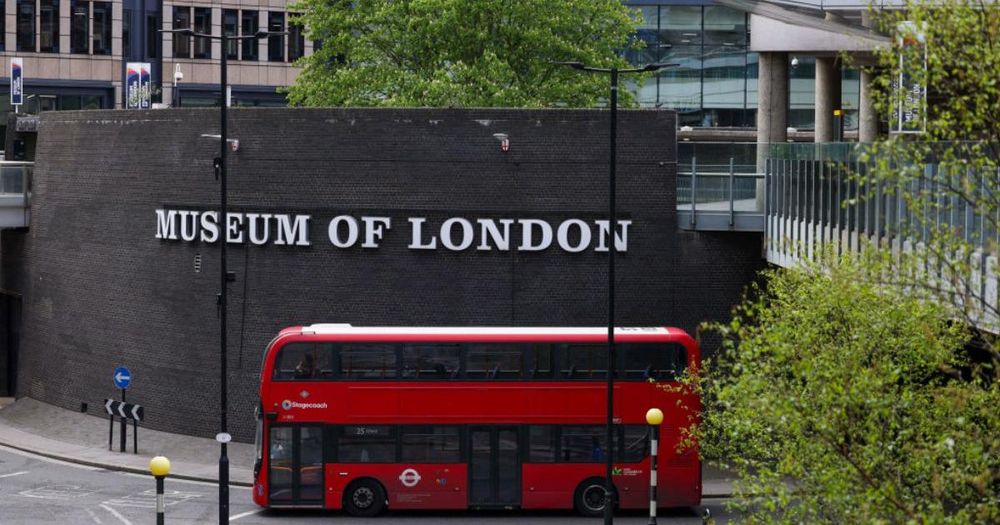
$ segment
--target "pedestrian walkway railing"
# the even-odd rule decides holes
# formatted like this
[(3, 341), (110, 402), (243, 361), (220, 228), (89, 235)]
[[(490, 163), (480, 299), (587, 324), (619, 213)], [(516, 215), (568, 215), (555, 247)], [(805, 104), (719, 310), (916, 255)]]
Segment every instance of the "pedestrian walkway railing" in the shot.
[(710, 231), (763, 231), (764, 221), (764, 205), (762, 191), (763, 175), (753, 172), (754, 166), (736, 165), (736, 158), (730, 158), (728, 165), (715, 165), (699, 166), (697, 158), (691, 158), (688, 172), (677, 173), (677, 200), (678, 226), (683, 229)]
[(31, 189), (32, 177), (34, 162), (0, 161), (0, 228), (13, 228), (29, 226), (30, 220)]

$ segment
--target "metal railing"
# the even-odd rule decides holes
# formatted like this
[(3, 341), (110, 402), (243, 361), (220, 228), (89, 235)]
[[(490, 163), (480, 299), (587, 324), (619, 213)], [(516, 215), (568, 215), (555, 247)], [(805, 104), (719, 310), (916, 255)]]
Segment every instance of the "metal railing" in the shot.
[[(763, 231), (764, 206), (762, 188), (763, 175), (755, 172), (756, 165), (737, 162), (737, 157), (729, 157), (727, 164), (720, 164), (717, 157), (712, 164), (702, 166), (695, 155), (687, 162), (678, 164), (686, 169), (677, 174), (677, 204), (679, 227), (686, 229), (717, 231)], [(738, 160), (746, 161), (745, 157)]]
[(27, 227), (30, 221), (31, 187), (34, 163), (19, 161), (0, 161), (0, 228), (13, 227)]

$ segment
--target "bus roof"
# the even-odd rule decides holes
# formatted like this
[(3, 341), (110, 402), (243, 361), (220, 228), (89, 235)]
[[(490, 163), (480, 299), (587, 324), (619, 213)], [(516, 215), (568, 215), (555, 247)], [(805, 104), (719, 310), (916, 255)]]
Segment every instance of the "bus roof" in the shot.
[[(349, 324), (314, 324), (309, 326), (295, 327), (286, 330), (307, 335), (390, 335), (394, 336), (405, 335), (418, 335), (427, 336), (438, 335), (461, 336), (492, 336), (501, 335), (524, 336), (607, 336), (607, 327), (356, 327)], [(685, 333), (678, 328), (658, 327), (615, 327), (615, 335), (677, 335)]]

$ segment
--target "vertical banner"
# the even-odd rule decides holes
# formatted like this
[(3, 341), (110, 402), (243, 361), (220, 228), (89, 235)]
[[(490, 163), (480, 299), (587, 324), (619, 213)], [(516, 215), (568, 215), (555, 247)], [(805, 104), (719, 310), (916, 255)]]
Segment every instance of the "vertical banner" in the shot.
[(926, 130), (927, 62), (927, 50), (925, 34), (914, 22), (903, 22), (898, 26), (899, 62), (899, 73), (894, 82), (895, 86), (893, 121), (892, 131), (896, 133), (922, 133)]
[(139, 107), (142, 109), (149, 109), (151, 106), (151, 63), (139, 63)]
[(128, 62), (126, 66), (125, 89), (126, 109), (149, 109), (151, 106), (151, 64), (140, 62)]
[(125, 87), (125, 109), (138, 109), (140, 106), (140, 82), (139, 63), (128, 62), (126, 66)]
[(11, 105), (18, 106), (23, 103), (23, 67), (22, 58), (12, 57), (10, 64), (10, 93)]

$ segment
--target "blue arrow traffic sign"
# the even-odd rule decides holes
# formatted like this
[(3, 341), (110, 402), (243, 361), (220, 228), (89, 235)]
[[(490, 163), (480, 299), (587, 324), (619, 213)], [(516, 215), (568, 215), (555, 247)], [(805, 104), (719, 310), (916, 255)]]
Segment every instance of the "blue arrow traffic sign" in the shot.
[(115, 368), (113, 379), (116, 388), (124, 390), (129, 388), (132, 378), (131, 373), (127, 367), (122, 366)]

